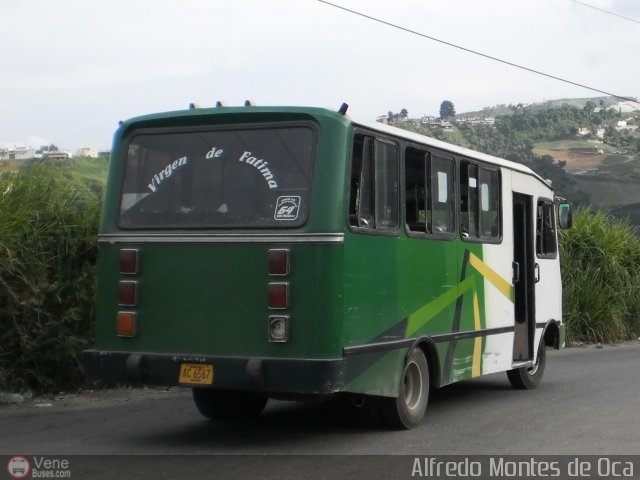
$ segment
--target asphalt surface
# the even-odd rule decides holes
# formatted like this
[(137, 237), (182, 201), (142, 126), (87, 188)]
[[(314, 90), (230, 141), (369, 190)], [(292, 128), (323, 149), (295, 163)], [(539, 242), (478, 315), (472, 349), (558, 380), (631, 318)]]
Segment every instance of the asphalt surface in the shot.
[[(318, 478), (308, 472), (324, 472), (322, 476), (358, 478), (369, 469), (369, 478), (407, 478), (414, 456), (463, 455), (566, 455), (570, 456), (605, 455), (633, 455), (640, 459), (640, 344), (598, 348), (590, 346), (548, 352), (546, 375), (536, 390), (520, 391), (511, 388), (503, 373), (453, 385), (432, 393), (426, 418), (419, 427), (410, 431), (392, 431), (373, 425), (365, 409), (357, 409), (337, 401), (306, 403), (270, 401), (260, 418), (250, 423), (219, 423), (206, 420), (195, 409), (188, 389), (156, 389), (101, 392), (55, 399), (34, 399), (17, 406), (0, 405), (0, 456), (22, 455), (35, 460), (37, 455), (74, 459), (83, 475), (70, 478), (113, 478), (101, 476), (109, 463), (112, 468), (127, 465), (128, 478), (144, 478), (154, 466), (169, 474), (173, 465), (186, 477), (200, 478), (204, 471), (216, 473), (212, 478), (268, 478), (298, 478), (301, 469), (308, 471), (299, 478)], [(409, 455), (386, 462), (372, 459), (371, 455)], [(138, 457), (87, 457), (93, 455), (133, 455)], [(0, 464), (0, 480), (6, 471)], [(323, 457), (348, 454), (354, 457)], [(640, 478), (640, 471), (633, 471), (633, 477)], [(152, 478), (165, 478), (158, 471)], [(177, 478), (175, 472), (166, 478)], [(340, 468), (331, 474), (331, 467)]]

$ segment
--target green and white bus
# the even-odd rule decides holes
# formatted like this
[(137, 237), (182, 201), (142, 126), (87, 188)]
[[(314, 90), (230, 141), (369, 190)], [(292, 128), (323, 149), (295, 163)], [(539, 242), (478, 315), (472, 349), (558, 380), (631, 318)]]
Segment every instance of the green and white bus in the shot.
[(425, 414), (430, 388), (505, 370), (514, 388), (535, 388), (545, 370), (545, 346), (560, 348), (565, 344), (556, 225), (570, 226), (569, 206), (556, 200), (550, 184), (527, 167), (379, 123), (353, 121), (345, 113), (316, 108), (247, 106), (194, 109), (138, 117), (122, 123), (114, 137), (99, 242), (96, 348), (85, 352), (88, 373), (95, 380), (192, 387), (195, 404), (204, 416), (221, 420), (259, 415), (270, 397), (297, 399), (341, 393), (374, 406), (388, 424), (402, 428), (416, 427)]

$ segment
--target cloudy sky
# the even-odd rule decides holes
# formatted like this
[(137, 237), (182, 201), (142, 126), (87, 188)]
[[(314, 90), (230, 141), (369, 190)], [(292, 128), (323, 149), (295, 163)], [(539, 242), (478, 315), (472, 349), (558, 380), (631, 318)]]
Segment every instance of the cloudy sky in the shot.
[[(347, 101), (351, 116), (367, 119), (406, 108), (411, 116), (436, 115), (444, 98), (452, 101), (459, 113), (497, 104), (541, 102), (546, 99), (600, 96), (595, 92), (526, 72), (335, 8), (315, 0), (4, 0), (0, 6), (0, 147), (52, 144), (71, 149), (86, 145), (108, 150), (118, 120), (142, 114), (186, 108), (190, 102), (212, 107), (218, 99), (235, 106), (250, 98), (259, 105), (309, 105), (334, 108)], [(640, 97), (640, 2), (636, 0), (582, 0), (589, 5), (621, 15), (614, 16), (571, 0), (330, 0), (336, 4), (475, 51), (618, 95)]]

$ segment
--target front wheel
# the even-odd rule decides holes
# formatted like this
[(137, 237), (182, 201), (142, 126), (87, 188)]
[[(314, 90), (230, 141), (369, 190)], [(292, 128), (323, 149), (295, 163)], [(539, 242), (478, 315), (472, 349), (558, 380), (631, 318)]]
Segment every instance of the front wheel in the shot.
[(267, 396), (257, 393), (237, 391), (217, 390), (201, 388), (193, 388), (193, 400), (199, 412), (205, 417), (212, 420), (246, 420), (256, 418), (265, 408), (268, 398)]
[(402, 374), (399, 397), (394, 398), (382, 397), (378, 398), (378, 410), (382, 419), (386, 425), (394, 428), (409, 429), (416, 427), (422, 419), (426, 411), (429, 396), (430, 382), (428, 363), (422, 350), (416, 346), (411, 352), (406, 361)]
[(546, 352), (544, 342), (541, 341), (536, 361), (531, 367), (525, 367), (507, 371), (508, 380), (515, 389), (532, 389), (537, 387), (543, 376), (546, 364)]

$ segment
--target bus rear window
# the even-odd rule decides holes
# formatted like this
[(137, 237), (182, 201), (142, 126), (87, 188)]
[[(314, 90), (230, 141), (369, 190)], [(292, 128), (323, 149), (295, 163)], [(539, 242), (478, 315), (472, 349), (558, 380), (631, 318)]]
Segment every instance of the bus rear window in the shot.
[(290, 227), (303, 225), (308, 215), (313, 161), (314, 133), (310, 127), (282, 127), (186, 132), (138, 134), (133, 137), (128, 147), (120, 210), (119, 225), (124, 228), (219, 228)]

